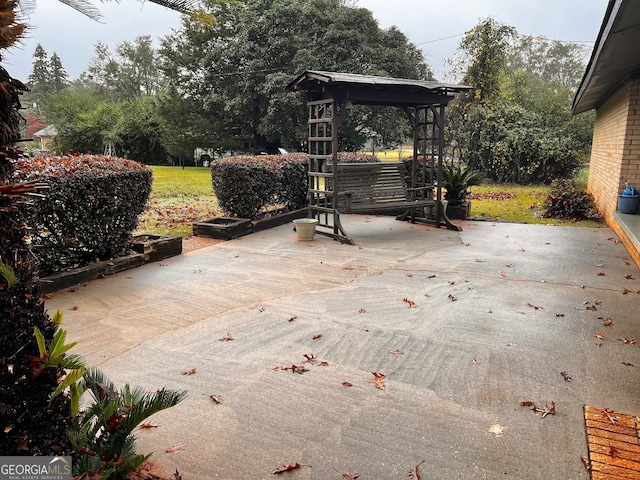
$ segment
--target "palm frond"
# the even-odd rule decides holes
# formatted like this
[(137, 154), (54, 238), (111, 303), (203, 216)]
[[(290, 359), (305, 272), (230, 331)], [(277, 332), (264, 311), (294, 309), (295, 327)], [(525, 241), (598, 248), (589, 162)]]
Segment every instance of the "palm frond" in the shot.
[(149, 0), (150, 2), (181, 13), (187, 14), (191, 14), (199, 10), (201, 2), (198, 0)]
[(91, 2), (87, 0), (58, 0), (62, 3), (72, 8), (93, 20), (99, 21), (98, 20), (102, 19), (102, 15), (99, 9), (93, 6)]

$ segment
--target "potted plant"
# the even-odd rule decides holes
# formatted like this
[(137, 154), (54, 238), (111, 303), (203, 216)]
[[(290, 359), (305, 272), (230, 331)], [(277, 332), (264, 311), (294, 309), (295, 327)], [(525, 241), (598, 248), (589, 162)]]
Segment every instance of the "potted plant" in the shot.
[(443, 165), (443, 171), (442, 178), (443, 182), (442, 186), (446, 191), (444, 198), (447, 202), (447, 217), (454, 219), (464, 219), (470, 215), (470, 203), (467, 199), (471, 186), (480, 185), (484, 179), (483, 173), (473, 170), (465, 164), (459, 163), (457, 164)]

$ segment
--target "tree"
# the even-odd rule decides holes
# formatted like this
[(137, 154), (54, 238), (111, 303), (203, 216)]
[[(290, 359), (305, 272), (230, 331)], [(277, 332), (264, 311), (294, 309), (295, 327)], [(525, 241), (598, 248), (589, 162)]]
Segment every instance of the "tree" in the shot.
[(468, 32), (460, 43), (466, 70), (463, 81), (475, 87), (474, 94), (457, 98), (449, 105), (449, 120), (446, 133), (448, 154), (451, 158), (463, 161), (475, 170), (481, 170), (493, 181), (520, 183), (548, 183), (557, 178), (572, 175), (580, 157), (588, 149), (584, 121), (571, 116), (572, 85), (579, 83), (581, 70), (577, 49), (541, 39), (520, 36), (520, 42), (513, 42), (517, 37), (516, 30), (488, 18)]
[(162, 80), (157, 64), (156, 53), (152, 46), (152, 38), (148, 35), (136, 37), (133, 42), (126, 41), (119, 44), (116, 49), (118, 57), (118, 62), (119, 68), (116, 83), (116, 88), (121, 92), (124, 98), (136, 98), (142, 96), (150, 96), (157, 92), (161, 84)]
[(49, 63), (49, 71), (50, 91), (56, 92), (65, 88), (69, 85), (68, 79), (68, 75), (62, 64), (60, 59), (58, 55), (54, 52), (51, 57)]
[(465, 34), (458, 48), (466, 54), (467, 69), (463, 79), (463, 83), (474, 87), (474, 97), (481, 102), (488, 103), (495, 102), (499, 98), (501, 80), (506, 70), (509, 44), (516, 32), (514, 28), (501, 24), (492, 18), (487, 18)]
[[(163, 71), (177, 92), (184, 97), (192, 97), (202, 104), (203, 114), (212, 116), (220, 125), (224, 136), (242, 135), (254, 138), (261, 150), (271, 145), (298, 145), (306, 135), (306, 111), (297, 93), (287, 92), (285, 86), (300, 72), (308, 69), (342, 71), (357, 73), (421, 79), (430, 78), (430, 71), (419, 50), (408, 42), (397, 29), (382, 30), (368, 9), (350, 7), (340, 0), (248, 0), (245, 8), (228, 5), (220, 5), (208, 0), (208, 11), (219, 20), (214, 28), (205, 31), (188, 19), (184, 21), (182, 30), (164, 39), (161, 50)], [(360, 116), (353, 124), (362, 127), (368, 116), (363, 109), (353, 109), (350, 114)]]
[(28, 78), (28, 84), (34, 95), (35, 96), (40, 96), (49, 92), (50, 86), (50, 74), (48, 54), (40, 44), (38, 44), (33, 55), (34, 60), (32, 66), (32, 71)]

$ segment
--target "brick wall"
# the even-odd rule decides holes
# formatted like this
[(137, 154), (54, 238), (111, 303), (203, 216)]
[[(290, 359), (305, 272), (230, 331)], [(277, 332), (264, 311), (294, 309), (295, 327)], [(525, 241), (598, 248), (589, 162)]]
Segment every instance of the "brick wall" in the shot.
[(618, 234), (638, 265), (640, 266), (640, 253), (633, 245), (613, 216), (613, 212), (617, 209), (618, 195), (623, 191), (625, 182), (631, 183), (640, 190), (640, 79), (632, 78), (612, 94), (609, 98), (596, 112), (596, 120), (593, 137), (588, 186), (588, 190), (593, 196), (599, 209), (608, 225)]
[(630, 85), (628, 84), (621, 88), (604, 103), (596, 112), (596, 119), (593, 137), (588, 186), (588, 190), (594, 197), (598, 207), (608, 223), (612, 213), (617, 208), (617, 197), (625, 180), (621, 180), (628, 122)]

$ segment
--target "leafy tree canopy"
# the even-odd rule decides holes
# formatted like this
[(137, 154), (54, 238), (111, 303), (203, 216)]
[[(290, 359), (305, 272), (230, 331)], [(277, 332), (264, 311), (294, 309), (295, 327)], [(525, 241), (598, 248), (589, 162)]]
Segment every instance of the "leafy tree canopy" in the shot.
[[(182, 30), (166, 38), (161, 49), (164, 73), (181, 96), (197, 98), (206, 114), (216, 118), (226, 136), (239, 135), (253, 136), (262, 147), (269, 144), (298, 145), (306, 135), (306, 112), (299, 95), (285, 90), (286, 85), (298, 74), (307, 69), (336, 71), (421, 79), (432, 78), (431, 72), (420, 51), (396, 28), (382, 30), (369, 10), (351, 6), (341, 0), (248, 0), (245, 7), (206, 2), (209, 10), (217, 19), (217, 26), (205, 31), (195, 22), (185, 18)], [(354, 109), (351, 114), (359, 117), (356, 126), (362, 128), (367, 114)]]

